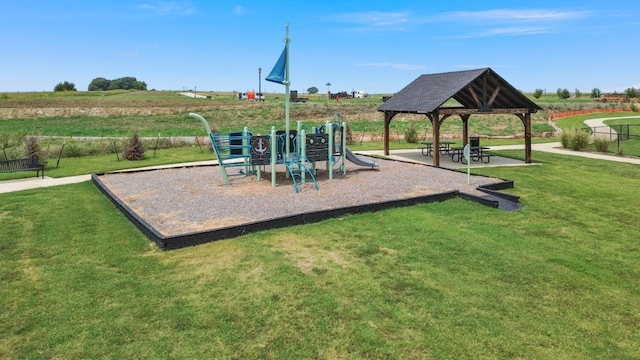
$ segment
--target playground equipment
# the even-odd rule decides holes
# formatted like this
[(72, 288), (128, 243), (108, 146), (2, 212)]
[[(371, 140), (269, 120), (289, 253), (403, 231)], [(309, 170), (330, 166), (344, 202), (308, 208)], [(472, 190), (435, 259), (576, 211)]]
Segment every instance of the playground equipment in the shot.
[[(315, 189), (319, 189), (315, 176), (317, 171), (317, 162), (325, 161), (329, 179), (333, 179), (336, 170), (346, 175), (346, 161), (351, 161), (357, 165), (374, 168), (379, 165), (374, 161), (360, 158), (351, 152), (346, 146), (346, 122), (327, 122), (319, 128), (314, 128), (310, 131), (303, 123), (297, 122), (297, 130), (289, 131), (288, 138), (286, 131), (277, 131), (273, 126), (269, 135), (255, 135), (245, 127), (242, 132), (231, 132), (227, 134), (213, 133), (207, 121), (200, 114), (190, 113), (189, 116), (202, 122), (209, 136), (214, 151), (222, 171), (223, 178), (226, 184), (230, 186), (230, 176), (244, 176), (255, 175), (261, 181), (263, 166), (271, 166), (272, 186), (276, 186), (277, 164), (285, 167), (287, 174), (291, 177), (295, 191), (299, 193), (299, 185), (309, 181), (313, 182)], [(240, 168), (239, 172), (235, 174), (228, 172), (232, 168)], [(333, 121), (341, 119), (337, 113)]]
[(290, 131), (289, 120), (290, 101), (297, 99), (297, 91), (289, 91), (289, 28), (287, 22), (285, 43), (285, 47), (274, 67), (265, 80), (285, 85), (285, 130), (278, 132), (272, 126), (270, 135), (254, 136), (245, 126), (244, 131), (226, 134), (214, 134), (206, 120), (200, 115), (193, 113), (188, 115), (201, 121), (207, 131), (222, 171), (225, 183), (230, 186), (228, 168), (241, 167), (242, 169), (238, 175), (256, 175), (261, 180), (261, 166), (271, 165), (272, 186), (276, 187), (276, 165), (283, 165), (293, 182), (295, 192), (299, 191), (298, 185), (306, 182), (308, 177), (313, 183), (318, 191), (318, 185), (315, 177), (317, 161), (326, 161), (329, 179), (333, 179), (334, 165), (338, 162), (341, 173), (346, 174), (345, 158), (359, 165), (377, 167), (377, 163), (360, 159), (346, 148), (346, 124), (340, 121), (339, 113), (335, 114), (333, 123), (328, 122), (319, 129), (315, 128), (310, 132), (308, 128), (299, 122), (296, 131)]

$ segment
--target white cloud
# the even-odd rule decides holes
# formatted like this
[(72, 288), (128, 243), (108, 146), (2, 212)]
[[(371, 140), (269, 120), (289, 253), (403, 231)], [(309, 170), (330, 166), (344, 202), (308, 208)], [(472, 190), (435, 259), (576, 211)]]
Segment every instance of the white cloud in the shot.
[(357, 64), (358, 66), (367, 67), (388, 67), (401, 70), (421, 70), (427, 68), (423, 65), (416, 65), (401, 63), (382, 62), (380, 63), (365, 63)]
[(128, 57), (135, 58), (140, 56), (140, 53), (136, 52), (129, 52), (121, 51), (117, 53), (118, 56), (123, 57)]
[(362, 29), (402, 29), (409, 21), (409, 14), (405, 12), (390, 12), (368, 11), (369, 12), (346, 13), (335, 15), (330, 20), (343, 23), (349, 23), (357, 25)]
[(189, 2), (183, 1), (159, 1), (157, 2), (140, 4), (138, 7), (143, 10), (151, 12), (158, 15), (191, 15), (195, 13), (195, 9)]
[(234, 8), (234, 15), (243, 15), (247, 12), (246, 11), (243, 6), (239, 5), (236, 5)]
[(493, 9), (495, 10), (475, 11), (465, 11), (451, 12), (443, 14), (443, 19), (458, 20), (474, 20), (490, 22), (533, 22), (564, 21), (572, 19), (584, 18), (590, 16), (590, 12), (584, 11), (567, 11), (542, 9), (532, 10)]

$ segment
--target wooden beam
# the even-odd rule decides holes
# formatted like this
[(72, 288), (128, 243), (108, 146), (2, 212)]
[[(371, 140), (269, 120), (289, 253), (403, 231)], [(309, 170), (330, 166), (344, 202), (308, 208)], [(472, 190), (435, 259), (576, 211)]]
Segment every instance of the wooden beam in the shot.
[(491, 109), (487, 111), (482, 111), (477, 109), (455, 108), (438, 108), (439, 112), (444, 115), (451, 115), (474, 114), (521, 114), (526, 113), (537, 112), (533, 109), (519, 108), (503, 108)]
[(488, 106), (490, 109), (497, 96), (500, 91), (500, 87), (498, 85), (494, 91), (491, 96), (488, 102)]
[(482, 108), (482, 104), (480, 100), (477, 95), (473, 89), (473, 87), (469, 86), (468, 88), (473, 98), (476, 103), (478, 109)]
[(433, 131), (433, 145), (432, 149), (433, 159), (433, 165), (438, 166), (440, 165), (440, 157), (439, 159), (440, 153), (439, 149), (440, 141), (439, 139), (440, 135), (440, 129), (441, 121), (440, 116), (438, 112), (434, 112), (430, 118), (432, 123)]

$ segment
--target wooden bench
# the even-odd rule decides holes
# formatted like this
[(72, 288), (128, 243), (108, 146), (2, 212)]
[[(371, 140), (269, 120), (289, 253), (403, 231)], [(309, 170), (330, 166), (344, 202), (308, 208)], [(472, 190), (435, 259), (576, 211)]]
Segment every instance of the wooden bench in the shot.
[(42, 174), (42, 178), (44, 178), (44, 164), (40, 164), (37, 157), (30, 157), (32, 158), (27, 158), (7, 160), (0, 160), (0, 173), (4, 173), (26, 171), (33, 170), (37, 171), (36, 177), (40, 176), (40, 171)]

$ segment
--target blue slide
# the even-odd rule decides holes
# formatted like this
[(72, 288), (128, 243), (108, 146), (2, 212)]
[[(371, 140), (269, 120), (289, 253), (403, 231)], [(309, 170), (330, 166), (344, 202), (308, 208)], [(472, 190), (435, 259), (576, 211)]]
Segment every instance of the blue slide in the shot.
[(346, 156), (347, 160), (359, 166), (375, 168), (378, 167), (378, 163), (376, 162), (372, 159), (364, 159), (359, 157), (347, 148), (345, 147)]

